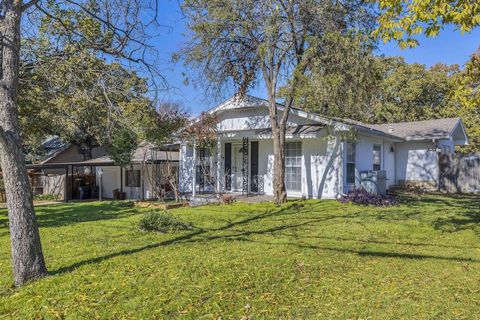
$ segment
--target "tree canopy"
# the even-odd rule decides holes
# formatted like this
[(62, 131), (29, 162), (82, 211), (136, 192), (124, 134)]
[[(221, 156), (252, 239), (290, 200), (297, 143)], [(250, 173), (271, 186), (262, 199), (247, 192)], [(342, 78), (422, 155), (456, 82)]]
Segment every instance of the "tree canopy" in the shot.
[(436, 36), (445, 25), (453, 25), (462, 32), (469, 32), (480, 25), (480, 2), (472, 0), (376, 0), (380, 9), (380, 15), (378, 19), (379, 24), (377, 29), (374, 34), (385, 42), (392, 40), (397, 41), (401, 48), (414, 47), (419, 44), (415, 36), (422, 34), (429, 36)]

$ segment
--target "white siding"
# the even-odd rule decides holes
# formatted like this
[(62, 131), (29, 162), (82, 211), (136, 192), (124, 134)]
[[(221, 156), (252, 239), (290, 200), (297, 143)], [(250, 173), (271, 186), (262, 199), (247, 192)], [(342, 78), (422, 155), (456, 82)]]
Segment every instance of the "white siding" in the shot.
[[(381, 145), (381, 170), (385, 170), (387, 175), (387, 188), (396, 184), (395, 171), (395, 146), (393, 142), (380, 138), (364, 135), (358, 135), (356, 142), (356, 176), (357, 184), (359, 184), (360, 174), (361, 171), (366, 171), (373, 170), (373, 148), (375, 144)], [(391, 152), (391, 147), (393, 147), (393, 152)]]
[(302, 151), (304, 164), (302, 174), (303, 195), (310, 198), (337, 198), (343, 188), (342, 154), (343, 150), (342, 143), (338, 137), (332, 136), (324, 136), (324, 137), (313, 139), (306, 139), (302, 140)]
[(180, 145), (179, 160), (179, 178), (180, 176), (179, 191), (182, 192), (192, 192), (192, 188), (193, 178), (195, 168), (193, 160), (193, 147), (184, 142)]
[(438, 179), (438, 157), (436, 152), (434, 143), (430, 142), (411, 142), (398, 143), (396, 147), (396, 170), (397, 181), (402, 182), (406, 182), (421, 183), (425, 182), (433, 185), (437, 185)]
[[(267, 108), (256, 108), (254, 109), (231, 110), (226, 111), (217, 116), (219, 122), (217, 126), (218, 131), (233, 131), (252, 130), (271, 127)], [(288, 121), (288, 125), (295, 125), (308, 123), (308, 120), (291, 114)]]
[[(129, 187), (125, 185), (125, 180), (126, 172), (125, 167), (121, 176), (120, 167), (116, 166), (106, 166), (104, 167), (97, 167), (97, 185), (100, 185), (100, 177), (98, 170), (101, 168), (103, 169), (102, 188), (102, 198), (113, 199), (113, 190), (117, 189), (121, 189), (121, 182), (123, 185), (123, 190), (126, 194), (126, 198), (133, 200), (142, 198), (142, 184), (138, 187)], [(153, 181), (153, 174), (154, 170), (152, 164), (146, 164), (142, 173), (142, 164), (133, 165), (133, 170), (141, 170), (141, 178), (143, 178), (143, 184), (144, 198), (147, 199), (154, 197), (154, 193), (151, 186)], [(123, 175), (123, 181), (120, 180)], [(165, 164), (161, 164), (161, 166), (165, 166)]]

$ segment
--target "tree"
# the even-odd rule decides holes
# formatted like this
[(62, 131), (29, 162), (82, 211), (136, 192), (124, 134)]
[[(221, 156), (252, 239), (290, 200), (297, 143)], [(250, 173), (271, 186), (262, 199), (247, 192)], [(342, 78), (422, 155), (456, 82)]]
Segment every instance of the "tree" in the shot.
[(29, 138), (26, 142), (38, 143), (36, 137), (43, 137), (51, 135), (57, 135), (64, 141), (70, 142), (78, 146), (86, 160), (92, 159), (92, 148), (102, 145), (110, 145), (117, 133), (116, 128), (121, 127), (123, 131), (128, 130), (141, 138), (141, 134), (138, 128), (144, 127), (146, 121), (154, 115), (154, 110), (146, 94), (148, 88), (145, 80), (137, 76), (135, 72), (127, 70), (117, 63), (108, 63), (103, 59), (97, 57), (92, 50), (83, 50), (75, 55), (68, 54), (63, 51), (61, 56), (43, 57), (41, 61), (34, 59), (24, 62), (22, 70), (20, 88), (19, 111), (21, 127), (24, 138)]
[(388, 58), (378, 58), (377, 68), (380, 75), (380, 80), (373, 91), (374, 95), (372, 102), (372, 108), (371, 113), (375, 116), (368, 122), (382, 123), (412, 121), (424, 120), (441, 117), (443, 110), (451, 104), (450, 93), (453, 87), (451, 76), (459, 71), (457, 65), (450, 66), (438, 64), (428, 68), (420, 64), (407, 64), (402, 57), (390, 57)]
[(176, 133), (188, 122), (188, 114), (179, 103), (173, 102), (163, 102), (158, 105), (155, 117), (146, 131), (146, 139), (156, 148), (152, 153), (161, 152), (165, 152), (166, 159), (163, 166), (160, 164), (154, 164), (152, 171), (144, 170), (149, 175), (150, 181), (158, 198), (163, 198), (164, 194), (164, 181), (167, 181), (174, 193), (175, 199), (178, 203), (180, 199), (178, 187), (178, 166), (174, 165), (172, 157), (173, 150), (172, 145), (174, 143), (173, 138)]
[(347, 34), (332, 33), (325, 37), (324, 46), (328, 48), (313, 60), (310, 72), (302, 77), (300, 84), (297, 90), (296, 105), (301, 108), (327, 116), (340, 118), (348, 118), (366, 122), (374, 121), (374, 114), (372, 110), (372, 104), (378, 86), (382, 79), (382, 74), (379, 65), (379, 59), (372, 54), (375, 44), (372, 39), (364, 35), (352, 32)]
[[(19, 0), (3, 0), (0, 7), (0, 30), (2, 50), (0, 94), (0, 160), (6, 192), (12, 252), (14, 282), (17, 286), (46, 275), (46, 269), (33, 204), (32, 195), (26, 170), (22, 146), (18, 116), (18, 95), (21, 43), (22, 34), (33, 33), (40, 27), (34, 23), (43, 19), (49, 20), (55, 28), (59, 45), (67, 43), (74, 48), (91, 48), (132, 63), (140, 63), (151, 71), (155, 70), (147, 61), (151, 47), (147, 44), (148, 36), (146, 32), (148, 22), (140, 18), (148, 15), (148, 10), (156, 12), (156, 1), (114, 0), (60, 0), (56, 1), (34, 0), (25, 1)], [(35, 16), (27, 18), (27, 14)], [(151, 22), (155, 22), (155, 14)]]
[[(188, 44), (181, 53), (187, 63), (201, 70), (202, 77), (206, 77), (211, 85), (207, 89), (219, 90), (233, 83), (241, 96), (251, 87), (261, 81), (265, 84), (268, 101), (269, 117), (272, 131), (274, 158), (274, 177), (273, 187), (276, 204), (286, 201), (287, 194), (284, 181), (285, 173), (285, 135), (288, 117), (296, 96), (301, 77), (307, 74), (313, 58), (325, 49), (323, 37), (332, 32), (344, 33), (351, 29), (371, 30), (372, 17), (363, 1), (267, 0), (262, 1), (246, 0), (241, 1), (221, 0), (187, 0), (182, 7), (189, 21), (187, 25), (191, 32)], [(284, 103), (281, 107), (277, 103), (278, 98), (283, 98)], [(279, 93), (279, 87), (283, 87), (282, 94)]]
[(462, 148), (462, 151), (468, 152), (473, 151), (480, 152), (480, 65), (480, 48), (471, 57), (469, 61), (465, 65), (463, 70), (457, 73), (452, 76), (453, 87), (450, 94), (450, 98), (453, 102), (449, 107), (442, 111), (442, 116), (456, 117), (460, 116), (465, 125), (469, 139), (469, 145)]
[(381, 12), (378, 19), (379, 25), (374, 34), (385, 42), (392, 40), (397, 41), (401, 48), (414, 47), (418, 45), (418, 41), (414, 37), (422, 33), (428, 36), (436, 36), (444, 25), (452, 25), (464, 32), (469, 32), (480, 25), (480, 6), (478, 1), (466, 0), (377, 0)]

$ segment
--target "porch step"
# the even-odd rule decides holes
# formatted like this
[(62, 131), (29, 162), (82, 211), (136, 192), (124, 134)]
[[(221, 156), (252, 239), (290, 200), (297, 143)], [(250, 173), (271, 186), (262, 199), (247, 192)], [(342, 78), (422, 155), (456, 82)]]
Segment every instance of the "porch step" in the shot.
[(191, 207), (196, 206), (198, 206), (216, 203), (217, 204), (219, 203), (218, 199), (214, 196), (198, 196), (193, 198), (191, 198), (189, 203)]

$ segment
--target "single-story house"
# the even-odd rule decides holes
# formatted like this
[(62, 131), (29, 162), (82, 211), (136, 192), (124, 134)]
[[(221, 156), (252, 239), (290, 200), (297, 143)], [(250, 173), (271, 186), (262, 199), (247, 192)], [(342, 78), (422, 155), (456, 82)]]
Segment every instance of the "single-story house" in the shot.
[(159, 191), (157, 186), (161, 186), (169, 191), (169, 187), (165, 177), (173, 172), (178, 172), (178, 145), (170, 145), (168, 149), (158, 150), (148, 143), (143, 143), (135, 151), (132, 158), (132, 165), (125, 167), (118, 166), (107, 154), (106, 148), (101, 147), (95, 148), (92, 153), (94, 157), (89, 160), (83, 160), (83, 156), (74, 144), (58, 144), (59, 148), (54, 152), (50, 152), (46, 158), (35, 164), (28, 164), (27, 169), (36, 176), (35, 184), (32, 186), (37, 194), (52, 195), (59, 200), (96, 199), (114, 199), (114, 191), (125, 192), (125, 199), (147, 199), (154, 198)]
[[(293, 108), (289, 115), (286, 135), (285, 158), (285, 183), (289, 196), (315, 198), (335, 198), (353, 188), (362, 186), (363, 180), (372, 178), (384, 180), (387, 188), (408, 183), (436, 189), (438, 183), (438, 153), (453, 153), (455, 146), (465, 145), (469, 142), (461, 119), (457, 118), (377, 125), (370, 125), (347, 119), (335, 119)], [(273, 146), (268, 112), (267, 101), (250, 96), (241, 99), (233, 97), (207, 112), (216, 117), (217, 149), (216, 154), (206, 155), (196, 148), (195, 140), (183, 139), (180, 144), (179, 165), (180, 191), (194, 194), (217, 190), (223, 192), (236, 192), (273, 195)], [(216, 172), (216, 178), (214, 183), (204, 178), (205, 169), (199, 168), (200, 163), (210, 165), (209, 172)], [(279, 104), (278, 109), (282, 112), (283, 106)]]

